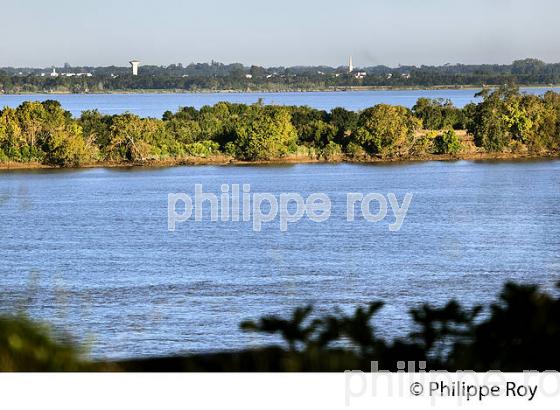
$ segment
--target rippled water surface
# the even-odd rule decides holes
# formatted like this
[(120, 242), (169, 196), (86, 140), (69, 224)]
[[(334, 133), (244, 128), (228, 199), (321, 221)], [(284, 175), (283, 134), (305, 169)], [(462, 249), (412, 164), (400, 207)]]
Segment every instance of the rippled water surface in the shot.
[[(163, 169), (101, 169), (0, 172), (0, 310), (24, 309), (33, 317), (54, 323), (87, 343), (93, 357), (123, 357), (237, 348), (257, 345), (269, 339), (239, 332), (239, 321), (269, 313), (286, 313), (296, 306), (311, 302), (323, 310), (337, 305), (346, 308), (378, 298), (387, 302), (376, 322), (387, 336), (403, 334), (409, 325), (406, 310), (419, 302), (440, 303), (455, 296), (468, 305), (492, 300), (506, 280), (537, 283), (549, 288), (560, 278), (560, 161), (510, 162), (472, 162), (462, 161), (374, 165), (324, 164), (259, 167), (183, 167)], [(281, 234), (277, 220), (255, 233), (250, 222), (186, 222), (174, 232), (167, 231), (167, 196), (169, 192), (193, 192), (195, 183), (202, 183), (205, 191), (219, 192), (221, 184), (251, 184), (251, 192), (297, 192), (305, 196), (313, 192), (324, 192), (332, 199), (332, 217), (321, 224), (304, 219)], [(400, 232), (389, 232), (392, 217), (378, 223), (346, 220), (346, 192), (394, 192), (401, 201), (407, 191), (415, 195)]]
[[(41, 101), (52, 99), (60, 101), (64, 108), (78, 117), (83, 110), (96, 109), (105, 114), (117, 114), (125, 112), (131, 112), (141, 116), (161, 117), (166, 110), (174, 111), (183, 106), (192, 106), (199, 108), (205, 105), (212, 105), (221, 101), (250, 104), (254, 103), (261, 99), (267, 104), (290, 105), (307, 105), (314, 108), (329, 110), (336, 107), (342, 107), (352, 110), (360, 110), (381, 103), (412, 107), (420, 97), (450, 99), (456, 106), (461, 107), (471, 102), (479, 101), (474, 95), (481, 90), (471, 89), (461, 89), (457, 90), (386, 90), (364, 91), (320, 92), (255, 93), (244, 93), (240, 92), (224, 93), (175, 93), (159, 94), (155, 93), (141, 94), (76, 94), (50, 95), (40, 94), (18, 95), (0, 95), (0, 108), (7, 106), (16, 107), (26, 100)], [(542, 94), (550, 89), (559, 92), (559, 88), (522, 88), (523, 93)]]

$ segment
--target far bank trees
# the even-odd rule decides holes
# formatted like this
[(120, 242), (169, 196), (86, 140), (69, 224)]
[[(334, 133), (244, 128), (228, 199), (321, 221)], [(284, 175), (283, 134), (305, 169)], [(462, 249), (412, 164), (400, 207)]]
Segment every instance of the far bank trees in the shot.
[(229, 156), (239, 160), (260, 161), (279, 159), (294, 155), (320, 159), (336, 159), (407, 158), (428, 155), (454, 155), (465, 151), (464, 137), (466, 129), (475, 145), (469, 149), (491, 153), (524, 153), (538, 155), (556, 154), (560, 149), (560, 94), (549, 92), (542, 96), (521, 94), (517, 88), (507, 86), (494, 90), (483, 90), (481, 103), (458, 108), (447, 101), (420, 98), (413, 108), (380, 104), (359, 112), (338, 108), (328, 111), (299, 106), (283, 107), (258, 103), (250, 105), (223, 102), (201, 108), (185, 107), (174, 113), (166, 112), (161, 119), (140, 117), (134, 114), (104, 115), (95, 110), (84, 111), (79, 118), (74, 118), (55, 101), (25, 102), (18, 107), (0, 109), (0, 162), (32, 162), (67, 167), (104, 161), (137, 163), (187, 157)]

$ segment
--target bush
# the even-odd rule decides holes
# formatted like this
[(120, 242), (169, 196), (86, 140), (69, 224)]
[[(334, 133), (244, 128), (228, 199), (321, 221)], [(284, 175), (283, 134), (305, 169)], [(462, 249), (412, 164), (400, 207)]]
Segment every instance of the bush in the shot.
[(333, 160), (339, 158), (342, 154), (342, 149), (340, 145), (332, 141), (330, 141), (324, 148), (322, 151), (323, 157), (328, 160)]
[(449, 154), (453, 155), (459, 153), (462, 147), (461, 143), (457, 135), (452, 129), (448, 129), (442, 134), (437, 136), (434, 140), (435, 153), (440, 154)]
[(31, 321), (23, 316), (15, 317), (0, 317), (0, 371), (78, 371), (86, 369), (85, 364), (81, 361), (79, 351), (68, 341), (58, 341), (54, 339), (48, 329)]
[(356, 159), (365, 157), (367, 155), (365, 151), (360, 145), (353, 142), (350, 142), (346, 147), (345, 152), (352, 158)]
[(210, 156), (219, 152), (219, 144), (213, 141), (206, 140), (206, 141), (197, 142), (185, 145), (185, 153), (190, 156), (199, 157), (206, 157)]
[(9, 161), (9, 157), (6, 155), (2, 149), (0, 149), (0, 163), (4, 162), (8, 162)]

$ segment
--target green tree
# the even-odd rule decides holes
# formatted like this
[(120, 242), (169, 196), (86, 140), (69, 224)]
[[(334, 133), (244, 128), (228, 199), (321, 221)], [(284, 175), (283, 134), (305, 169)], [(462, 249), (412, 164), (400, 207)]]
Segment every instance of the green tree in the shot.
[(247, 160), (265, 160), (283, 157), (290, 152), (295, 150), (297, 138), (296, 131), (292, 124), (289, 110), (285, 107), (252, 105), (241, 116), (238, 121), (235, 122), (233, 131), (235, 136), (233, 143), (233, 153), (237, 158)]
[(509, 129), (511, 122), (505, 114), (505, 106), (504, 102), (508, 99), (515, 97), (519, 94), (517, 87), (502, 87), (493, 92), (489, 92), (489, 90), (484, 90), (479, 94), (485, 99), (477, 106), (471, 123), (468, 131), (474, 136), (475, 145), (482, 147), (489, 152), (499, 152), (509, 147), (511, 140)]
[(98, 110), (88, 110), (82, 112), (78, 122), (82, 128), (85, 138), (94, 141), (100, 149), (105, 149), (110, 141), (110, 129), (112, 117), (110, 116), (101, 114)]
[(17, 110), (7, 107), (0, 112), (0, 147), (8, 159), (17, 161), (22, 160), (21, 155), (21, 148), (26, 145), (26, 141), (19, 123), (16, 111)]
[(162, 121), (151, 119), (143, 119), (135, 115), (127, 113), (113, 117), (110, 129), (110, 141), (106, 149), (106, 153), (110, 159), (118, 160), (144, 161), (158, 154), (155, 145), (163, 139), (165, 135), (165, 127)]
[(420, 127), (420, 121), (412, 116), (411, 112), (404, 107), (381, 104), (365, 110), (360, 114), (355, 140), (370, 154), (378, 154), (382, 156), (404, 155), (408, 153), (412, 143), (415, 131)]
[(43, 137), (43, 149), (46, 153), (44, 161), (48, 164), (66, 167), (79, 166), (83, 163), (93, 160), (96, 156), (97, 148), (84, 140), (81, 127), (76, 123), (72, 123), (67, 126), (55, 128), (48, 130)]
[(346, 146), (350, 141), (352, 135), (356, 129), (359, 116), (356, 112), (337, 107), (332, 110), (329, 116), (329, 121), (336, 129), (336, 133), (335, 142), (344, 146)]
[(461, 128), (463, 122), (462, 111), (454, 106), (450, 100), (436, 99), (431, 99), (422, 97), (418, 99), (412, 110), (415, 116), (422, 120), (423, 128), (430, 130), (438, 130), (446, 128)]

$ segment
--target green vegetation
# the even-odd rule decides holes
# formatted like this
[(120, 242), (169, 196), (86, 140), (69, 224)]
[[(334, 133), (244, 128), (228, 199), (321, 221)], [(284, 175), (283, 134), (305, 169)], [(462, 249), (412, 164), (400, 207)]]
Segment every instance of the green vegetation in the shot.
[(490, 152), (498, 152), (510, 150), (527, 150), (531, 152), (537, 152), (558, 149), (560, 143), (559, 132), (560, 116), (560, 101), (559, 94), (550, 92), (546, 93), (544, 97), (520, 94), (517, 88), (505, 86), (491, 93), (486, 90), (481, 91), (484, 101), (473, 110), (473, 117), (468, 126), (468, 130), (473, 134), (477, 145)]
[(81, 360), (79, 352), (69, 340), (55, 340), (47, 328), (37, 324), (22, 316), (15, 317), (0, 317), (0, 371), (74, 371), (87, 370), (88, 366)]
[(419, 98), (413, 107), (412, 110), (416, 117), (422, 120), (423, 126), (427, 129), (438, 130), (446, 128), (459, 129), (465, 129), (469, 113), (470, 108), (465, 110), (454, 107), (450, 100), (422, 98)]
[(238, 63), (224, 65), (218, 62), (183, 65), (173, 64), (166, 66), (142, 65), (137, 76), (133, 76), (129, 67), (73, 67), (68, 64), (56, 68), (56, 74), (51, 76), (52, 69), (0, 67), (0, 93), (63, 92), (80, 93), (131, 90), (162, 90), (173, 91), (228, 90), (257, 91), (343, 89), (353, 87), (397, 87), (480, 86), (489, 85), (496, 86), (512, 83), (522, 85), (541, 85), (560, 84), (560, 63), (547, 64), (539, 60), (530, 58), (516, 61), (508, 65), (466, 65), (462, 64), (438, 66), (402, 66), (396, 67), (378, 66), (362, 67), (349, 74), (347, 66), (333, 67), (322, 66), (274, 67), (244, 66)]
[(548, 155), (557, 153), (560, 148), (560, 95), (551, 91), (541, 97), (521, 94), (516, 87), (504, 86), (492, 92), (486, 89), (482, 91), (483, 101), (479, 104), (470, 104), (461, 109), (446, 101), (421, 98), (412, 109), (382, 104), (357, 112), (336, 108), (329, 112), (302, 106), (266, 106), (261, 102), (252, 105), (236, 104), (223, 102), (199, 109), (185, 107), (174, 113), (166, 112), (162, 119), (142, 118), (132, 114), (104, 115), (96, 111), (86, 111), (76, 120), (55, 101), (26, 102), (16, 108), (5, 108), (0, 111), (0, 162), (38, 163), (64, 167), (77, 167), (85, 164), (126, 163), (140, 164), (167, 160), (171, 162), (192, 158), (253, 161), (285, 159), (359, 160), (423, 158), (432, 155), (485, 154)]
[(438, 154), (449, 154), (453, 155), (459, 153), (461, 149), (461, 145), (460, 141), (458, 137), (453, 129), (448, 129), (441, 134), (436, 137), (434, 141), (435, 147), (435, 152)]
[(289, 370), (301, 370), (306, 366), (324, 368), (324, 364), (313, 362), (315, 358), (328, 359), (331, 353), (336, 367), (346, 359), (347, 369), (369, 370), (370, 361), (378, 361), (381, 369), (396, 370), (397, 361), (426, 361), (429, 369), (486, 371), (490, 370), (517, 371), (536, 369), (541, 371), (560, 368), (557, 352), (557, 347), (560, 342), (560, 299), (539, 291), (536, 286), (509, 284), (505, 285), (498, 302), (485, 309), (479, 305), (468, 308), (453, 300), (441, 306), (434, 307), (427, 304), (411, 309), (410, 313), (414, 326), (407, 337), (388, 342), (380, 337), (371, 320), (384, 304), (380, 302), (373, 302), (366, 306), (358, 306), (351, 315), (339, 310), (329, 315), (313, 318), (311, 306), (296, 309), (291, 318), (285, 319), (275, 316), (264, 317), (255, 322), (249, 321), (240, 324), (243, 330), (279, 334), (287, 344), (287, 352), (293, 352), (299, 357), (290, 364), (296, 367)]
[(354, 142), (361, 146), (368, 154), (379, 154), (384, 157), (391, 156), (401, 156), (407, 154), (411, 147), (415, 131), (419, 129), (421, 125), (421, 121), (413, 117), (412, 113), (406, 108), (399, 106), (392, 106), (384, 104), (380, 104), (361, 112), (356, 130)]
[(510, 284), (505, 285), (499, 300), (487, 307), (478, 306), (466, 307), (454, 300), (436, 307), (425, 304), (409, 310), (413, 325), (406, 337), (388, 341), (379, 336), (379, 330), (374, 324), (375, 315), (383, 308), (383, 303), (376, 301), (364, 306), (359, 306), (351, 313), (338, 309), (331, 313), (315, 317), (311, 306), (297, 308), (289, 317), (266, 316), (254, 321), (248, 320), (240, 324), (243, 331), (277, 335), (285, 343), (257, 349), (171, 357), (134, 359), (108, 363), (95, 363), (80, 361), (75, 349), (66, 343), (55, 341), (45, 329), (21, 317), (0, 319), (0, 371), (122, 370), (127, 371), (332, 371), (355, 370), (370, 371), (371, 361), (377, 361), (381, 370), (397, 371), (397, 361), (426, 361), (426, 370), (520, 371), (525, 370), (560, 370), (560, 358), (557, 353), (560, 342), (560, 298), (552, 296), (531, 285)]

